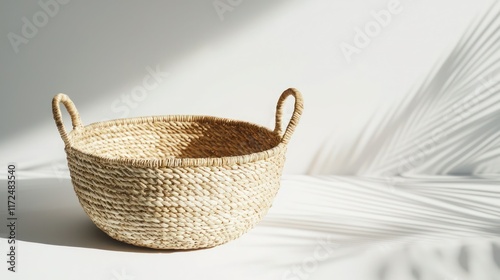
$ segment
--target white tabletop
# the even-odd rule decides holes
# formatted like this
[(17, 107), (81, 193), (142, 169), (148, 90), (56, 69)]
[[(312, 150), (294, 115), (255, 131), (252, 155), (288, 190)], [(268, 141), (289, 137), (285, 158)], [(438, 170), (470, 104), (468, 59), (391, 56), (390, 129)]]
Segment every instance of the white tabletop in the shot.
[[(135, 279), (375, 279), (379, 280), (430, 279), (454, 280), (473, 279), (500, 279), (500, 227), (499, 210), (500, 192), (497, 179), (453, 177), (380, 179), (332, 176), (326, 177), (286, 176), (273, 206), (262, 222), (243, 237), (224, 245), (210, 249), (187, 251), (165, 251), (139, 248), (113, 240), (96, 228), (83, 212), (73, 191), (69, 179), (37, 179), (20, 181), (18, 192), (18, 229), (17, 273), (8, 273), (6, 263), (1, 270), (2, 279), (108, 279), (118, 280)], [(2, 254), (7, 251), (7, 240), (0, 240)], [(2, 226), (2, 237), (7, 236)]]

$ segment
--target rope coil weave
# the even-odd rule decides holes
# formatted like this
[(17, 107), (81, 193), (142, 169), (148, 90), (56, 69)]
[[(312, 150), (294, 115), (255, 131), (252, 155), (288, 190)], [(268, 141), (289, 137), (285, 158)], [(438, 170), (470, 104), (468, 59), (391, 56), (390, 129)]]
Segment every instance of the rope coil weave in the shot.
[[(302, 113), (303, 107), (302, 95), (296, 89), (290, 88), (283, 92), (277, 103), (275, 129), (273, 130), (247, 122), (207, 116), (158, 116), (123, 119), (101, 122), (83, 126), (78, 112), (74, 104), (66, 94), (58, 94), (53, 99), (52, 105), (54, 120), (64, 143), (72, 182), (81, 206), (97, 227), (116, 240), (139, 246), (161, 249), (192, 249), (212, 247), (234, 240), (256, 225), (268, 211), (279, 188), (281, 175), (285, 159), (286, 147)], [(291, 119), (283, 134), (282, 123), (284, 102), (290, 95), (296, 99)], [(67, 133), (63, 123), (60, 104), (64, 105), (71, 118), (73, 130)]]

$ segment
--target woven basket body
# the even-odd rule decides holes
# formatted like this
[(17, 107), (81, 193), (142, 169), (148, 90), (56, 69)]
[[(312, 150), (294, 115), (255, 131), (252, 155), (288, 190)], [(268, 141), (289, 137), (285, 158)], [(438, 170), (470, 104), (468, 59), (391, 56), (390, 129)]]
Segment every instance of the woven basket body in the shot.
[[(302, 100), (299, 92), (293, 89), (289, 89), (281, 95), (277, 109), (276, 128), (272, 130), (246, 122), (212, 117), (194, 116), (167, 116), (127, 119), (96, 123), (83, 127), (74, 105), (66, 95), (61, 94), (54, 96), (53, 105), (54, 118), (63, 139), (73, 186), (81, 205), (92, 221), (102, 230), (113, 238), (133, 245), (162, 249), (191, 249), (217, 246), (239, 237), (257, 224), (268, 211), (279, 188), (287, 143), (302, 112)], [(295, 97), (295, 110), (285, 132), (281, 131), (281, 115), (283, 102), (289, 94)], [(60, 102), (64, 104), (72, 118), (73, 130), (67, 134), (61, 119)]]

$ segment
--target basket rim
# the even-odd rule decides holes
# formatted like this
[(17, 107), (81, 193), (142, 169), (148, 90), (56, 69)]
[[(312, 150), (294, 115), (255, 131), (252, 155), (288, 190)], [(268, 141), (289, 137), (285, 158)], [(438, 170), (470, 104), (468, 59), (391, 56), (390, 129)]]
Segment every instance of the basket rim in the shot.
[[(103, 163), (108, 163), (116, 165), (123, 165), (133, 167), (176, 167), (219, 166), (223, 166), (248, 163), (267, 159), (286, 152), (286, 143), (281, 141), (282, 137), (274, 131), (266, 127), (250, 122), (219, 117), (202, 115), (160, 115), (154, 116), (127, 118), (116, 119), (96, 122), (83, 126), (76, 127), (68, 134), (69, 142), (65, 149), (69, 157), (69, 151), (78, 154), (78, 157), (91, 161)], [(254, 153), (234, 156), (216, 157), (192, 158), (173, 158), (157, 159), (151, 158), (147, 159), (115, 158), (108, 157), (85, 152), (73, 145), (75, 134), (90, 129), (133, 124), (138, 124), (150, 122), (171, 122), (169, 121), (190, 122), (196, 121), (199, 122), (210, 122), (227, 123), (250, 126), (258, 129), (262, 129), (275, 135), (278, 141), (277, 145), (269, 149)]]

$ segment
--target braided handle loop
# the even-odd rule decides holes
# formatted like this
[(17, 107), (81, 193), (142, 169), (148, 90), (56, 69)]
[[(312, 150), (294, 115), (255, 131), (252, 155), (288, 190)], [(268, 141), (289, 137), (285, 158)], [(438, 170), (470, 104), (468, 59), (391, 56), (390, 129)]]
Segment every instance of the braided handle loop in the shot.
[[(297, 90), (293, 88), (289, 88), (283, 92), (278, 101), (276, 109), (276, 119), (274, 132), (282, 136), (281, 143), (287, 144), (289, 141), (301, 116), (303, 109), (303, 101), (301, 93)], [(285, 101), (291, 94), (295, 99), (294, 110), (291, 118), (288, 124), (284, 133), (282, 129), (283, 107)]]
[(73, 129), (75, 129), (82, 126), (80, 116), (74, 104), (68, 96), (62, 93), (59, 93), (53, 98), (52, 102), (52, 106), (53, 116), (57, 127), (62, 139), (67, 147), (70, 145), (68, 135), (64, 126), (61, 112), (60, 107), (60, 103), (62, 102), (69, 114), (71, 118)]

